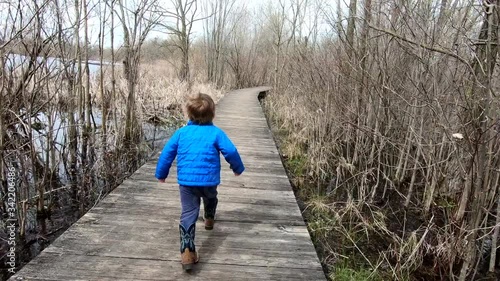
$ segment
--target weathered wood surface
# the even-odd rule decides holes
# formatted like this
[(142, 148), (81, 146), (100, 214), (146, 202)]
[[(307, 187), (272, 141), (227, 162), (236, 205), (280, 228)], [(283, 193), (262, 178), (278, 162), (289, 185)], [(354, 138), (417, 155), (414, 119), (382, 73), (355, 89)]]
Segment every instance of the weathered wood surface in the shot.
[(165, 184), (157, 183), (154, 177), (156, 159), (148, 162), (72, 226), (37, 257), (18, 272), (11, 280), (326, 280), (299, 209), (257, 97), (258, 93), (267, 88), (255, 88), (233, 91), (218, 104), (215, 123), (227, 133), (236, 145), (246, 166), (246, 171), (241, 177), (235, 177), (223, 161), (222, 183), (219, 187), (219, 203), (215, 228), (211, 231), (204, 230), (201, 215), (197, 227), (196, 244), (201, 257), (200, 262), (191, 273), (183, 273), (180, 263), (178, 227), (180, 207), (175, 165), (171, 170), (170, 175)]

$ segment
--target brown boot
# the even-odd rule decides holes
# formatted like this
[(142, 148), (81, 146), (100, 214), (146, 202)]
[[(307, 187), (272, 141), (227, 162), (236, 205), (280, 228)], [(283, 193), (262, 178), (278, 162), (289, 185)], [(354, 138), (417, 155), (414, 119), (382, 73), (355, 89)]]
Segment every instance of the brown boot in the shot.
[(199, 259), (199, 254), (198, 256), (197, 252), (190, 252), (189, 249), (186, 248), (184, 252), (181, 255), (181, 262), (183, 269), (184, 270), (189, 271), (187, 270), (191, 270), (194, 264), (198, 263)]
[(212, 230), (214, 226), (216, 213), (216, 209), (218, 202), (218, 200), (216, 196), (217, 195), (217, 191), (215, 189), (215, 197), (207, 198), (203, 198), (204, 207), (204, 211), (205, 229), (208, 230)]
[(215, 220), (212, 218), (205, 218), (205, 229), (207, 230), (211, 230), (213, 229)]
[(185, 228), (181, 225), (179, 225), (180, 235), (180, 241), (181, 263), (184, 270), (191, 270), (193, 265), (199, 261), (199, 257), (196, 252), (195, 243), (194, 245), (195, 237), (195, 230), (196, 224), (192, 224), (186, 232)]

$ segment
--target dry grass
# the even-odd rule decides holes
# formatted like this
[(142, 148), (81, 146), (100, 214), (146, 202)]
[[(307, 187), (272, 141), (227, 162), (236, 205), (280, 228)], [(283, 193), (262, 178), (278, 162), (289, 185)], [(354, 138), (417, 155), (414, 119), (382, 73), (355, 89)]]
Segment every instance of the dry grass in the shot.
[[(172, 117), (182, 118), (181, 107), (184, 102), (185, 97), (190, 94), (200, 92), (210, 95), (216, 103), (225, 95), (225, 89), (216, 89), (214, 85), (203, 82), (203, 79), (199, 77), (194, 77), (190, 90), (187, 82), (180, 82), (175, 71), (175, 68), (166, 61), (160, 61), (141, 64), (140, 74), (138, 80), (136, 99), (137, 113), (139, 120), (146, 121), (153, 116), (165, 119)], [(116, 85), (117, 91), (117, 98), (116, 105), (120, 114), (124, 114), (127, 94), (127, 82), (123, 76), (123, 71), (121, 67), (117, 67), (115, 71), (117, 75)], [(105, 81), (104, 88), (107, 95), (111, 94), (111, 67), (105, 68)], [(98, 79), (96, 75), (93, 85), (96, 101), (99, 106), (101, 105), (100, 90)]]
[[(473, 140), (461, 140), (452, 136), (458, 132), (473, 135), (466, 114), (474, 104), (459, 94), (470, 81), (463, 66), (438, 56), (439, 63), (422, 72), (424, 62), (413, 60), (411, 55), (395, 47), (390, 57), (379, 66), (374, 62), (365, 84), (355, 80), (361, 69), (347, 69), (339, 62), (348, 61), (347, 57), (330, 58), (327, 54), (341, 54), (337, 47), (321, 49), (304, 60), (290, 55), (286, 68), (286, 87), (276, 90), (266, 98), (265, 107), (275, 131), (281, 138), (280, 152), (284, 155), (298, 192), (307, 205), (305, 212), (311, 232), (321, 250), (323, 262), (335, 272), (338, 265), (345, 265), (346, 260), (355, 268), (366, 268), (371, 271), (383, 271), (387, 280), (407, 280), (413, 277), (428, 280), (440, 280), (457, 276), (468, 253), (468, 236), (477, 231), (478, 235), (474, 268), (468, 268), (474, 275), (479, 264), (489, 259), (481, 245), (491, 237), (495, 224), (487, 217), (499, 195), (492, 191), (485, 207), (476, 211), (485, 211), (480, 230), (472, 226), (470, 214), (457, 221), (455, 217), (462, 193), (470, 176), (473, 151), (470, 145)], [(498, 176), (498, 170), (490, 170), (490, 179)], [(382, 71), (386, 77), (383, 85), (378, 80)], [(498, 155), (491, 154), (493, 162), (498, 163)], [(491, 179), (489, 191), (497, 188)], [(364, 95), (359, 95), (361, 86), (365, 88)], [(467, 206), (468, 211), (475, 207), (470, 202)], [(497, 151), (499, 147), (497, 142), (491, 146)], [(455, 67), (456, 71), (441, 71)], [(391, 43), (381, 40), (380, 45)], [(431, 186), (436, 190), (429, 193)]]

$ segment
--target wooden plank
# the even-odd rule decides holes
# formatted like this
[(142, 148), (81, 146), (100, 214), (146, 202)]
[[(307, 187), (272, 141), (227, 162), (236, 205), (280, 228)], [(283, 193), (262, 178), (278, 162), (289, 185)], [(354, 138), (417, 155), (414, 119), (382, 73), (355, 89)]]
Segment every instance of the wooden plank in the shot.
[[(250, 201), (255, 200), (277, 200), (289, 202), (295, 202), (295, 196), (288, 190), (276, 190), (268, 189), (264, 192), (260, 190), (256, 190), (249, 188), (242, 187), (240, 183), (232, 184), (225, 180), (217, 189), (220, 198), (227, 197), (242, 197)], [(177, 195), (180, 189), (174, 179), (165, 184), (161, 183), (141, 180), (133, 181), (125, 180), (117, 189), (123, 189), (120, 193), (114, 192), (107, 196), (109, 197), (118, 196), (125, 196), (128, 194), (132, 194), (157, 197), (160, 198), (173, 196), (168, 193), (174, 191)], [(235, 178), (232, 180), (236, 181), (241, 178)]]
[[(217, 219), (223, 221), (238, 221), (258, 223), (263, 222), (271, 222), (297, 225), (303, 223), (303, 219), (298, 209), (284, 208), (278, 208), (271, 206), (259, 205), (258, 207), (248, 204), (227, 203), (218, 205), (217, 212)], [(137, 220), (146, 217), (152, 213), (166, 217), (175, 212), (179, 212), (180, 206), (179, 202), (170, 205), (162, 206), (154, 206), (150, 205), (142, 208), (132, 208), (137, 203), (120, 204), (113, 202), (107, 202), (105, 201), (94, 208), (94, 211), (106, 216), (125, 215), (135, 218)]]
[[(263, 239), (260, 247), (256, 247), (255, 243), (248, 242), (249, 238), (239, 240), (226, 242), (224, 236), (219, 235), (212, 237), (203, 237), (198, 240), (197, 250), (205, 263), (230, 264), (256, 266), (289, 267), (306, 269), (316, 266), (316, 253), (309, 251), (310, 245), (297, 245), (297, 241), (291, 240), (268, 249), (267, 243), (278, 243), (279, 239)], [(178, 240), (170, 236), (164, 243), (155, 243), (116, 239), (116, 235), (110, 236), (100, 239), (90, 239), (88, 235), (83, 235), (68, 239), (56, 241), (47, 251), (61, 255), (79, 255), (109, 257), (117, 257), (135, 259), (156, 259), (174, 261), (179, 261), (180, 255), (179, 251)]]
[[(231, 264), (200, 263), (189, 275), (179, 270), (179, 261), (133, 259), (129, 258), (93, 256), (90, 260), (87, 256), (77, 255), (60, 255), (56, 253), (43, 252), (33, 263), (29, 269), (25, 270), (25, 280), (140, 280), (324, 280), (324, 273), (316, 269), (298, 269), (263, 266), (239, 266)], [(210, 279), (210, 275), (217, 278)]]
[[(163, 206), (167, 204), (178, 203), (179, 201), (179, 192), (176, 186), (169, 189), (157, 189), (146, 194), (141, 193), (129, 193), (119, 197), (109, 196), (115, 200), (113, 202), (120, 203), (135, 202), (133, 203), (143, 205), (147, 204), (157, 206)], [(242, 204), (255, 205), (257, 208), (263, 205), (266, 206), (279, 207), (294, 207), (296, 203), (295, 199), (283, 196), (269, 197), (265, 197), (259, 194), (259, 197), (253, 197), (248, 198), (247, 193), (239, 194), (234, 192), (230, 194), (226, 192), (219, 192), (218, 199), (221, 206), (227, 202)], [(135, 190), (131, 188), (129, 190), (132, 192)]]
[(245, 173), (239, 177), (234, 176), (222, 157), (221, 184), (218, 188), (219, 200), (215, 228), (211, 231), (204, 230), (202, 218), (203, 210), (202, 205), (196, 233), (196, 246), (202, 258), (191, 274), (182, 273), (179, 262), (179, 243), (178, 228), (180, 212), (179, 190), (176, 178), (176, 165), (174, 164), (165, 183), (158, 183), (154, 176), (158, 154), (144, 165), (73, 225), (37, 257), (17, 273), (11, 280), (261, 280), (325, 280), (324, 274), (302, 217), (278, 152), (256, 95), (265, 88), (233, 91), (218, 104), (215, 123), (227, 133), (237, 146), (246, 167)]
[[(176, 228), (179, 222), (180, 211), (178, 211), (169, 215), (161, 216), (150, 216), (146, 217), (137, 215), (125, 215), (117, 213), (111, 214), (89, 213), (80, 219), (83, 223), (109, 225), (124, 225), (130, 227), (138, 226), (143, 227), (151, 227), (159, 225), (164, 226), (171, 224), (173, 224)], [(244, 217), (240, 218), (236, 216), (228, 216), (222, 217), (218, 213), (217, 218), (217, 223), (234, 223), (239, 222), (239, 223), (262, 224), (270, 224), (287, 227), (294, 226), (299, 226), (303, 227), (305, 225), (303, 221), (292, 220), (285, 218), (281, 218), (273, 220), (269, 220)]]

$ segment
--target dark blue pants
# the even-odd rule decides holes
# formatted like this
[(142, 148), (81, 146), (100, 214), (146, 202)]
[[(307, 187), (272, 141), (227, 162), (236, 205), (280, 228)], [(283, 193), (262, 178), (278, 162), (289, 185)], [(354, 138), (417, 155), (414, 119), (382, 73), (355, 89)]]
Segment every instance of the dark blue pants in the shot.
[(218, 201), (217, 196), (217, 186), (207, 187), (189, 187), (180, 185), (180, 192), (181, 206), (182, 208), (180, 222), (181, 248), (182, 253), (186, 247), (193, 251), (195, 251), (194, 245), (195, 225), (199, 215), (201, 198), (203, 199), (205, 212), (205, 218), (214, 218)]

